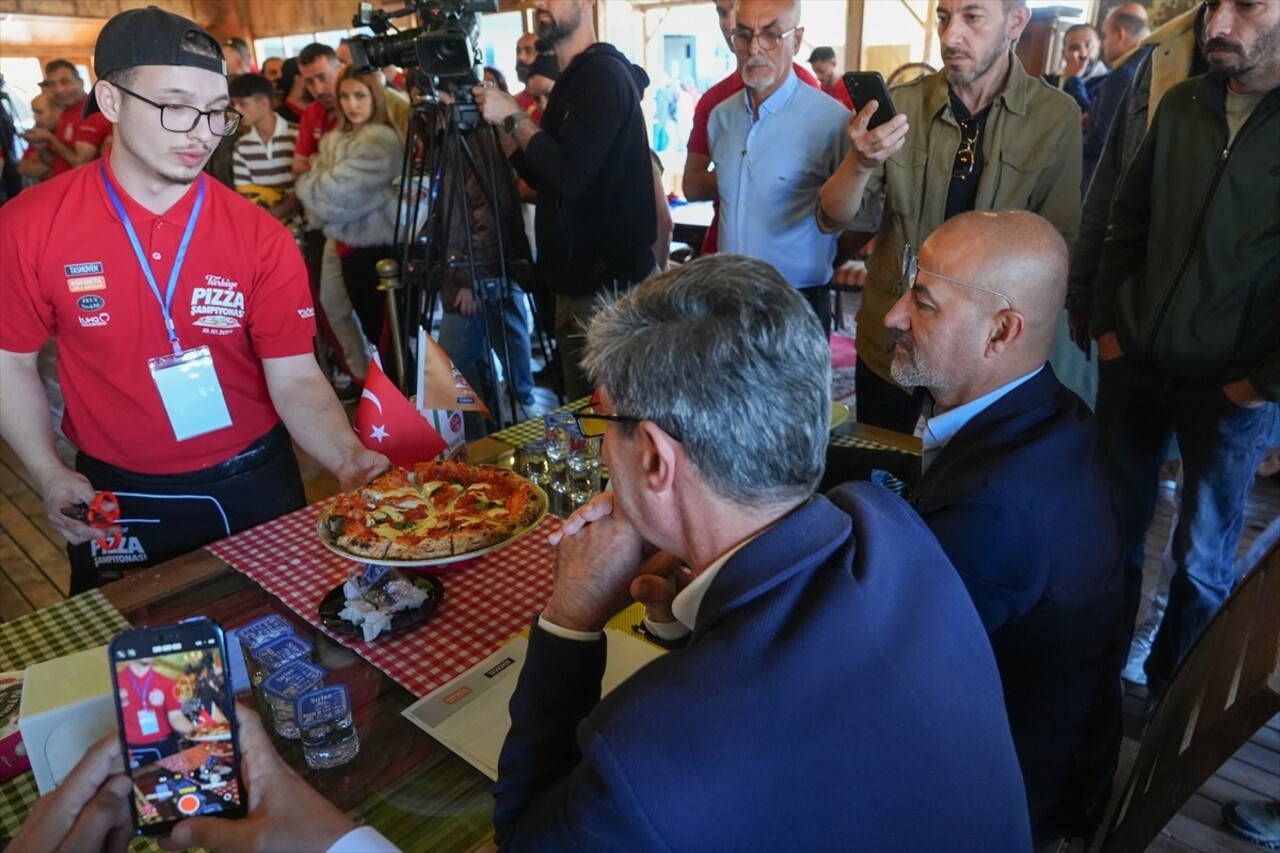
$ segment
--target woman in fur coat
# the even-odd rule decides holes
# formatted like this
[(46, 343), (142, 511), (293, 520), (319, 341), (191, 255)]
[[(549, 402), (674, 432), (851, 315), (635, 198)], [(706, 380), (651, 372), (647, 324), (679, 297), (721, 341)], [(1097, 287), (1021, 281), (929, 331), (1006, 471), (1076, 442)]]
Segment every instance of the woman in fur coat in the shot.
[(309, 223), (334, 241), (348, 294), (368, 340), (377, 347), (382, 339), (385, 314), (385, 294), (377, 289), (379, 281), (375, 267), (378, 260), (395, 257), (394, 240), (398, 198), (397, 180), (400, 176), (404, 147), (399, 134), (389, 118), (384, 85), (376, 71), (359, 72), (349, 65), (340, 73), (337, 84), (340, 119), (339, 126), (322, 138), (312, 169), (299, 177), (296, 191), (306, 210)]

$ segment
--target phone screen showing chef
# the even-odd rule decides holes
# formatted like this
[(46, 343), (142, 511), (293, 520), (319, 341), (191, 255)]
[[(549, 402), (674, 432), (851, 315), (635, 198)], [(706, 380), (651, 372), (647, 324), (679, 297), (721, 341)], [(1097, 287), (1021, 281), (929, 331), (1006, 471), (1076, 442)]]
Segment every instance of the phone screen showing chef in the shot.
[(136, 832), (147, 835), (167, 835), (175, 823), (196, 815), (235, 817), (245, 814), (246, 802), (224, 634), (217, 622), (201, 619), (175, 624), (122, 632), (109, 645), (118, 724), (126, 766), (133, 783), (131, 806)]

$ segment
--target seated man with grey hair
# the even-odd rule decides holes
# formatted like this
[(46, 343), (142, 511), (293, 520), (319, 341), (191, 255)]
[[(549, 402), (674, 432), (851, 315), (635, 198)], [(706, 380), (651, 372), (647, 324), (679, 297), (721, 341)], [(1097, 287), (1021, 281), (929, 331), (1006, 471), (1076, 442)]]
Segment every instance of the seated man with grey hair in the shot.
[(904, 292), (885, 318), (896, 338), (891, 369), (897, 383), (927, 388), (934, 404), (924, 435), (923, 475), (914, 490), (914, 504), (958, 571), (989, 634), (1001, 674), (1010, 723), (1026, 783), (1033, 836), (1037, 849), (1057, 838), (1091, 836), (1107, 803), (1121, 736), (1120, 666), (1127, 641), (1118, 536), (1109, 491), (1098, 457), (1093, 413), (1059, 382), (1047, 360), (1066, 286), (1068, 259), (1065, 241), (1049, 221), (1029, 211), (960, 213), (936, 228), (915, 257), (909, 246), (904, 254)]
[[(552, 540), (558, 545), (553, 593), (532, 626), (527, 659), (510, 705), (512, 726), (500, 758), (494, 818), (497, 845), (504, 850), (775, 850), (779, 849), (1028, 850), (1030, 842), (1023, 789), (990, 646), (960, 579), (923, 523), (899, 497), (868, 483), (845, 485), (827, 497), (814, 494), (824, 465), (829, 413), (830, 359), (826, 340), (804, 297), (764, 261), (714, 254), (652, 278), (596, 314), (589, 327), (584, 365), (600, 397), (577, 415), (585, 433), (601, 435), (613, 489), (578, 512)], [(638, 598), (690, 631), (683, 645), (650, 663), (602, 699), (606, 621)]]

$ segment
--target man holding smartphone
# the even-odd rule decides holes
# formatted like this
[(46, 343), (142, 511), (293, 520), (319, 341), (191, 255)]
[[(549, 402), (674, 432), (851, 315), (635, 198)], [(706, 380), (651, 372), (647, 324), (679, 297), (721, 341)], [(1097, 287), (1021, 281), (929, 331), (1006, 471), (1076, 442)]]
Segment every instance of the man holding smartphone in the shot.
[(874, 251), (867, 262), (868, 280), (858, 317), (857, 409), (858, 421), (907, 433), (914, 432), (924, 396), (893, 382), (889, 367), (895, 339), (883, 321), (901, 291), (902, 247), (919, 244), (947, 218), (969, 210), (1026, 209), (1048, 218), (1071, 246), (1079, 224), (1082, 149), (1079, 109), (1069, 97), (1027, 74), (1012, 49), (1031, 18), (1025, 0), (939, 0), (937, 18), (944, 70), (896, 88), (893, 95), (900, 114), (874, 129), (867, 126), (878, 105), (869, 104), (849, 118), (847, 133), (850, 145), (842, 164), (821, 189), (818, 216), (823, 230), (834, 232), (848, 228), (884, 194), (884, 213)]

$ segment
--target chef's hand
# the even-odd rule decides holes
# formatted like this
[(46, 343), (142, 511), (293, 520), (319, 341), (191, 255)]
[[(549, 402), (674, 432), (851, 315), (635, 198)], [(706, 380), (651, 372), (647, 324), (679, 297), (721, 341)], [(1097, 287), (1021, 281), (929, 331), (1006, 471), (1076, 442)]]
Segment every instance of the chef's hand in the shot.
[[(67, 468), (61, 467), (41, 480), (40, 487), (47, 516), (54, 527), (70, 544), (76, 545), (101, 537), (109, 538), (122, 533), (122, 528), (116, 525), (104, 528), (94, 528), (81, 518), (73, 518), (63, 511), (75, 512), (92, 504), (98, 493), (84, 476)], [(115, 508), (111, 503), (104, 503), (103, 510), (111, 510)]]
[(170, 836), (160, 842), (163, 849), (175, 851), (190, 847), (234, 851), (263, 851), (326, 850), (355, 827), (355, 823), (310, 786), (279, 756), (257, 714), (242, 705), (236, 705), (242, 756), (242, 778), (248, 791), (248, 816), (238, 820), (214, 817), (190, 818), (175, 825)]
[(391, 462), (385, 455), (369, 449), (361, 447), (350, 455), (334, 472), (338, 479), (342, 490), (349, 491), (365, 485), (375, 477), (391, 467)]
[(58, 787), (38, 801), (16, 835), (6, 849), (12, 853), (90, 850), (127, 851), (133, 833), (129, 806), (132, 784), (128, 776), (118, 772), (122, 764), (119, 736), (114, 730), (90, 748)]

